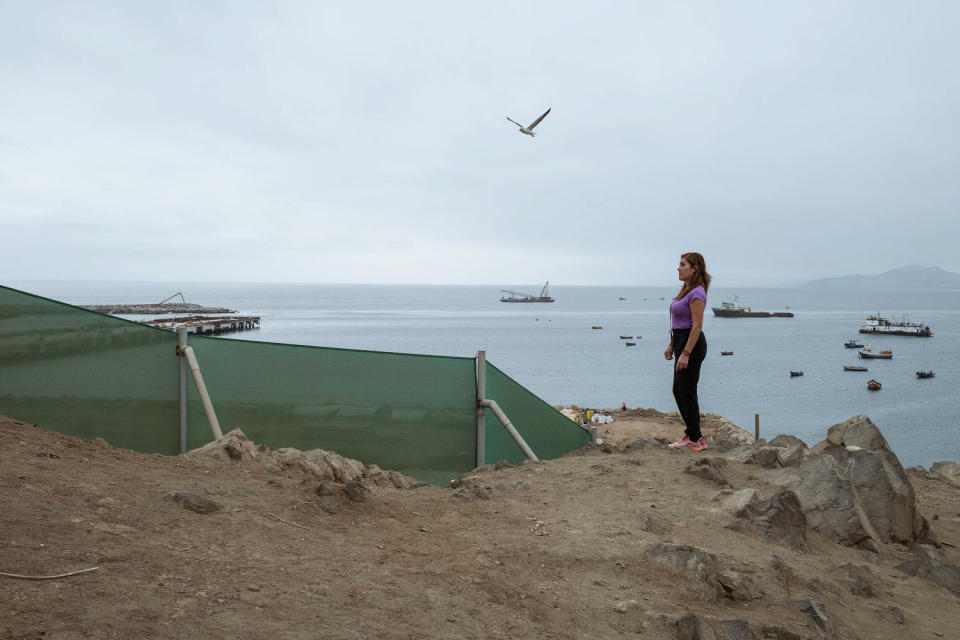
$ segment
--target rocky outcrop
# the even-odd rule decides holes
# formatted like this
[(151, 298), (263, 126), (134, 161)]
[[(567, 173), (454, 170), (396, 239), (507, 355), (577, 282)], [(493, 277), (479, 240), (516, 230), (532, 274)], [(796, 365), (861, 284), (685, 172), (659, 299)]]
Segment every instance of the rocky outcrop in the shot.
[(690, 579), (700, 583), (707, 588), (708, 592), (713, 596), (721, 595), (723, 590), (717, 579), (719, 567), (717, 559), (714, 554), (692, 546), (667, 543), (658, 543), (649, 548), (646, 555), (649, 560), (666, 565), (682, 573)]
[(911, 550), (911, 557), (894, 568), (908, 575), (923, 578), (949, 590), (960, 597), (960, 566), (949, 564), (938, 550), (930, 545), (919, 545)]
[(806, 537), (807, 519), (796, 494), (788, 489), (782, 489), (765, 500), (750, 499), (744, 496), (747, 501), (736, 513), (737, 517), (748, 519), (755, 530), (769, 540), (803, 551), (807, 549), (807, 541)]
[(322, 449), (303, 451), (291, 448), (282, 448), (272, 451), (264, 445), (255, 445), (238, 428), (229, 432), (219, 439), (187, 453), (187, 457), (227, 461), (253, 460), (259, 462), (268, 472), (279, 475), (296, 475), (320, 481), (329, 481), (345, 484), (349, 481), (357, 484), (368, 490), (375, 487), (409, 488), (423, 485), (418, 480), (394, 471), (384, 470), (373, 464), (369, 465)]
[(931, 467), (929, 475), (937, 479), (942, 480), (955, 487), (960, 488), (960, 464), (952, 461), (935, 462)]
[(802, 444), (792, 443), (785, 451), (795, 450), (797, 463), (795, 467), (774, 469), (757, 473), (763, 479), (794, 491), (811, 528), (837, 543), (871, 549), (882, 543), (937, 543), (929, 524), (916, 509), (914, 489), (902, 467), (880, 432), (866, 416), (857, 416), (830, 428), (827, 439), (815, 446), (808, 456), (797, 450)]

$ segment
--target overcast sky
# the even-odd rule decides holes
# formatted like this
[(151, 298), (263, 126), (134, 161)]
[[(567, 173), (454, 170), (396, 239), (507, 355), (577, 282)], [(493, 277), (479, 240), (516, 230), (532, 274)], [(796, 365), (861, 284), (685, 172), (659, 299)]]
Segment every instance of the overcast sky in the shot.
[[(959, 271), (960, 135), (960, 2), (452, 2), (0, 2), (0, 222), (4, 243), (0, 282), (29, 279), (219, 280), (422, 283), (672, 284), (680, 252), (702, 251), (718, 285), (789, 284), (824, 276), (878, 272), (913, 263)], [(530, 139), (504, 118), (530, 122), (548, 107), (554, 109)]]

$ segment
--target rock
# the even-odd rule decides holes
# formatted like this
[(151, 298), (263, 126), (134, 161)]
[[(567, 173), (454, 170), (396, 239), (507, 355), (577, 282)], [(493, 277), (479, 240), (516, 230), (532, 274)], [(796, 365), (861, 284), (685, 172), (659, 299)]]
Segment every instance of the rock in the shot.
[(947, 589), (956, 595), (960, 595), (960, 567), (947, 563), (942, 554), (934, 546), (922, 544), (912, 548), (910, 559), (896, 566), (895, 569), (912, 576), (923, 578)]
[(779, 450), (777, 455), (778, 457), (778, 462), (781, 467), (793, 467), (798, 466), (802, 459), (810, 453), (806, 447), (802, 442)]
[(960, 488), (960, 464), (950, 461), (935, 462), (930, 469), (930, 474), (935, 478), (943, 480), (952, 486)]
[(721, 506), (725, 509), (736, 515), (743, 511), (749, 506), (758, 502), (761, 500), (760, 492), (756, 489), (752, 488), (746, 488), (731, 493), (722, 499)]
[(654, 448), (663, 449), (667, 448), (667, 442), (658, 439), (646, 437), (641, 437), (630, 441), (623, 448), (624, 453), (631, 451), (639, 451), (648, 448)]
[(495, 463), (494, 468), (496, 470), (500, 470), (514, 466), (507, 460), (499, 460)]
[(899, 608), (895, 606), (888, 606), (887, 610), (898, 624), (904, 624), (905, 618), (903, 611)]
[(652, 561), (661, 563), (681, 572), (689, 578), (699, 582), (706, 586), (713, 596), (719, 595), (724, 591), (717, 581), (718, 561), (713, 554), (698, 548), (686, 545), (680, 545), (669, 543), (659, 543), (652, 546), (647, 552), (647, 558)]
[(725, 459), (718, 457), (701, 457), (692, 462), (685, 468), (684, 472), (698, 477), (714, 483), (720, 486), (729, 486), (728, 482), (720, 470), (726, 463)]
[(730, 452), (730, 456), (745, 464), (755, 465), (767, 468), (774, 468), (779, 466), (779, 449), (767, 446), (752, 446), (750, 447), (741, 447)]
[(186, 492), (178, 492), (173, 495), (173, 500), (179, 503), (185, 508), (191, 511), (201, 514), (208, 514), (220, 510), (220, 505), (213, 501), (207, 498)]
[(769, 626), (761, 626), (760, 631), (760, 636), (761, 640), (809, 640), (806, 637), (781, 627)]
[(353, 502), (361, 502), (365, 500), (364, 494), (365, 490), (360, 484), (351, 479), (347, 479), (344, 483), (344, 493), (349, 500)]
[(844, 572), (847, 584), (851, 592), (855, 595), (866, 597), (873, 596), (872, 584), (874, 576), (870, 567), (861, 565), (856, 565), (849, 563), (839, 566)]
[(716, 640), (716, 635), (710, 625), (706, 618), (693, 614), (688, 614), (677, 620), (677, 640)]
[(828, 638), (832, 637), (833, 629), (827, 613), (825, 605), (821, 602), (815, 601), (809, 599), (789, 601), (788, 605), (806, 615), (823, 636)]
[(719, 622), (722, 640), (755, 640), (755, 636), (751, 630), (746, 620), (739, 619), (737, 620), (725, 620)]
[(807, 445), (800, 439), (794, 436), (785, 434), (780, 434), (771, 440), (768, 444), (769, 446), (776, 447), (788, 448), (795, 445), (799, 445), (806, 449)]
[(614, 610), (619, 613), (626, 613), (628, 610), (639, 607), (639, 604), (637, 600), (632, 599), (630, 600), (617, 602), (614, 606)]
[(856, 497), (856, 501), (876, 535), (874, 539), (878, 542), (911, 542), (921, 527), (920, 516), (915, 507), (915, 495), (913, 487), (899, 463), (893, 464), (884, 454), (866, 451), (857, 451), (852, 454), (848, 465), (849, 475)]
[(768, 564), (773, 571), (777, 579), (781, 584), (785, 585), (791, 576), (791, 572), (782, 559), (782, 558), (774, 554), (768, 558)]
[(728, 598), (738, 601), (747, 601), (761, 598), (764, 594), (763, 590), (748, 576), (742, 573), (730, 570), (724, 570), (717, 573), (717, 579), (724, 591), (724, 595)]
[(829, 540), (848, 546), (854, 546), (870, 538), (873, 532), (867, 529), (858, 509), (850, 482), (842, 467), (832, 456), (823, 454), (811, 454), (803, 459), (796, 468), (776, 469), (757, 473), (761, 479), (791, 489), (798, 499), (809, 526)]
[(807, 550), (806, 530), (808, 521), (797, 495), (789, 489), (781, 489), (766, 500), (756, 501), (745, 505), (736, 515), (750, 520), (754, 529), (770, 540), (797, 550)]
[(728, 435), (722, 436), (713, 436), (709, 441), (709, 446), (711, 450), (721, 453), (729, 452), (743, 445), (744, 443), (742, 439), (735, 438)]
[(814, 449), (820, 447), (821, 451), (838, 448), (857, 447), (866, 451), (881, 452), (892, 463), (901, 466), (899, 461), (880, 431), (866, 415), (858, 415), (829, 428), (826, 440), (816, 445)]
[(326, 480), (322, 480), (317, 487), (315, 491), (319, 496), (330, 496), (336, 494), (336, 489), (332, 483)]
[(221, 438), (196, 449), (187, 452), (186, 456), (210, 458), (224, 460), (249, 460), (259, 457), (257, 446), (245, 436), (240, 429), (234, 429), (225, 434)]
[(604, 453), (610, 454), (615, 453), (620, 453), (619, 449), (613, 444), (608, 442), (605, 442), (598, 448)]
[(672, 524), (667, 519), (652, 511), (645, 511), (640, 518), (640, 527), (643, 531), (661, 536), (669, 533), (672, 529)]

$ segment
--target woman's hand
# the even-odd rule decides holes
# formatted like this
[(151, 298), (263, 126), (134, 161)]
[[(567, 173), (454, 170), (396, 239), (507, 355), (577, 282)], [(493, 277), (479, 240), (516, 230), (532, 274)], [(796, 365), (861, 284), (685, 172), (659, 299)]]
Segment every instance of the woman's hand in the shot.
[(685, 353), (681, 353), (677, 360), (675, 367), (677, 371), (683, 370), (683, 369), (687, 368), (689, 360), (689, 356)]
[(669, 361), (673, 359), (673, 347), (671, 343), (666, 349), (664, 352), (664, 358)]

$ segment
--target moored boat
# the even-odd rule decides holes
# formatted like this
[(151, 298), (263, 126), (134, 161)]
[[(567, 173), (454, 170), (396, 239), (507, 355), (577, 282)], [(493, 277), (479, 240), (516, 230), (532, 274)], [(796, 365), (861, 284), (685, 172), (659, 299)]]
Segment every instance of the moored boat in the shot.
[(795, 315), (791, 312), (777, 312), (753, 311), (752, 308), (743, 306), (739, 304), (739, 298), (735, 296), (735, 302), (729, 302), (723, 301), (720, 307), (711, 307), (715, 317), (733, 318), (746, 317), (792, 317)]
[(910, 322), (905, 318), (900, 321), (893, 320), (880, 316), (879, 313), (875, 315), (871, 315), (866, 318), (866, 323), (860, 328), (859, 333), (864, 334), (872, 334), (906, 336), (921, 337), (930, 337), (935, 334), (929, 327), (923, 323), (918, 323)]
[(625, 346), (629, 347), (634, 346), (636, 346), (636, 343), (634, 342), (625, 342)]
[(620, 338), (620, 339), (627, 340), (633, 339), (633, 336), (625, 336), (621, 335)]
[(852, 339), (844, 343), (845, 348), (864, 348), (865, 344), (860, 344), (856, 339)]
[(867, 367), (860, 366), (844, 365), (843, 368), (844, 371), (851, 371), (864, 372), (869, 371)]
[(803, 371), (790, 371), (790, 376), (793, 377), (797, 377), (802, 376), (804, 375)]
[(734, 355), (734, 352), (732, 351), (721, 351), (721, 356), (730, 356)]
[(872, 378), (867, 384), (868, 390), (880, 390), (882, 386), (880, 382)]
[(935, 373), (931, 370), (926, 371), (916, 371), (916, 377), (922, 379), (931, 378), (935, 376)]
[(592, 326), (591, 328), (594, 330), (600, 330), (604, 328), (601, 326)]
[(860, 358), (865, 359), (893, 359), (893, 353), (891, 350), (873, 351), (870, 347), (866, 347), (858, 352)]

